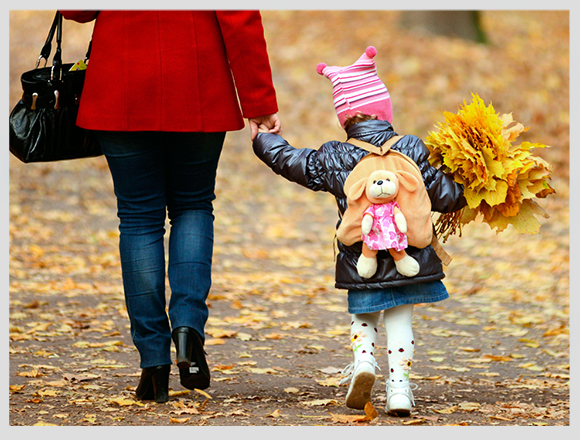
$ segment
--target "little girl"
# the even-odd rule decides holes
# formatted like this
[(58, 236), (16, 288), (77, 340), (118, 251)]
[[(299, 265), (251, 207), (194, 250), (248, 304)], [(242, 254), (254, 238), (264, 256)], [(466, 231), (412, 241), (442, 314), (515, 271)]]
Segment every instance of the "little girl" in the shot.
[[(409, 246), (405, 251), (419, 263), (419, 273), (409, 278), (397, 272), (392, 256), (386, 251), (379, 251), (377, 256), (378, 264), (375, 274), (369, 278), (362, 278), (357, 271), (357, 262), (361, 254), (362, 241), (348, 247), (339, 241), (336, 265), (335, 288), (348, 290), (348, 310), (351, 315), (350, 324), (351, 346), (355, 360), (343, 370), (350, 384), (346, 399), (346, 407), (361, 409), (371, 400), (371, 392), (375, 379), (375, 354), (381, 310), (387, 337), (387, 355), (389, 370), (386, 392), (386, 413), (399, 416), (408, 416), (414, 403), (409, 377), (415, 345), (412, 327), (413, 304), (441, 301), (449, 297), (442, 280), (444, 276), (442, 263), (432, 246), (420, 249)], [(374, 60), (376, 49), (371, 45), (353, 65), (345, 67), (331, 67), (319, 63), (317, 72), (332, 81), (334, 103), (338, 118), (349, 139), (356, 139), (368, 142), (378, 147), (397, 135), (392, 126), (392, 107), (389, 92), (378, 76)], [(368, 152), (345, 141), (328, 141), (317, 150), (294, 148), (279, 135), (266, 133), (262, 128), (252, 144), (256, 155), (276, 173), (311, 190), (329, 192), (335, 196), (341, 218), (347, 208), (347, 199), (343, 188), (347, 175)], [(406, 134), (390, 148), (412, 158), (419, 166), (434, 211), (445, 213), (461, 209), (465, 204), (462, 185), (454, 182), (453, 178), (432, 167), (428, 161), (429, 151), (418, 137)]]

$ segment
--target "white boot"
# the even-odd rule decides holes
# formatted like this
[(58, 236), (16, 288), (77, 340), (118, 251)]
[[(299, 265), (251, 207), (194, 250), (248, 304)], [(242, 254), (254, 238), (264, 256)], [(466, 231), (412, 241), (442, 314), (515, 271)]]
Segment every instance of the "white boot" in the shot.
[(343, 371), (343, 375), (349, 375), (339, 383), (346, 383), (350, 381), (350, 385), (346, 397), (346, 406), (350, 408), (359, 409), (364, 409), (366, 403), (371, 401), (371, 393), (375, 380), (375, 368), (378, 367), (375, 361), (365, 360), (360, 360), (347, 366)]
[(399, 273), (407, 277), (412, 277), (418, 274), (420, 269), (420, 264), (412, 257), (407, 255), (399, 261), (395, 261), (396, 268)]
[(402, 417), (406, 417), (410, 415), (411, 409), (415, 404), (411, 386), (415, 389), (417, 388), (417, 384), (411, 384), (408, 382), (388, 382), (386, 391), (387, 393), (385, 410), (387, 414)]

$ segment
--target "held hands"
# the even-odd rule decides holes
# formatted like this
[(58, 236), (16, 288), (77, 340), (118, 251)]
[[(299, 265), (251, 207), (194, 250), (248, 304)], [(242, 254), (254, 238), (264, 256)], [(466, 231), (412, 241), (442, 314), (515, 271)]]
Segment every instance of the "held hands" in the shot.
[(281, 134), (281, 123), (279, 119), (277, 113), (269, 115), (263, 116), (248, 119), (250, 127), (252, 142), (259, 132), (268, 133)]

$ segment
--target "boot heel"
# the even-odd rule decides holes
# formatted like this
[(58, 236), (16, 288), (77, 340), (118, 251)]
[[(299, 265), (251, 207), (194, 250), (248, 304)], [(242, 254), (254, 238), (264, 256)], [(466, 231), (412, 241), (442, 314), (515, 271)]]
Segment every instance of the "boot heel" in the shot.
[(176, 364), (180, 369), (185, 368), (189, 368), (192, 355), (193, 346), (191, 337), (189, 333), (184, 331), (177, 331), (174, 335), (174, 340), (176, 347), (177, 356), (176, 357)]
[(149, 367), (142, 370), (141, 378), (135, 392), (137, 398), (141, 400), (154, 400), (158, 403), (163, 403), (168, 401), (169, 397), (168, 392), (169, 378), (171, 365), (164, 365), (162, 366)]
[(172, 335), (176, 348), (176, 363), (179, 368), (180, 374), (180, 382), (185, 388), (192, 389), (204, 389), (209, 387), (210, 383), (210, 373), (205, 356), (202, 339), (194, 329), (187, 327), (179, 327), (174, 330)]

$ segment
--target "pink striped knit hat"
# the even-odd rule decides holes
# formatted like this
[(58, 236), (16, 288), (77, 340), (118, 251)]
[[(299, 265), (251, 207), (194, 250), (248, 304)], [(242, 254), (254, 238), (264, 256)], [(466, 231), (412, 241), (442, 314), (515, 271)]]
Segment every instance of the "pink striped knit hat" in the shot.
[(332, 82), (334, 104), (339, 120), (343, 128), (347, 115), (354, 115), (359, 112), (370, 115), (376, 115), (378, 119), (392, 122), (392, 105), (389, 93), (385, 85), (378, 77), (374, 59), (377, 52), (374, 46), (369, 46), (358, 60), (350, 66), (343, 67), (331, 66), (321, 63), (317, 65), (317, 72), (326, 77)]

